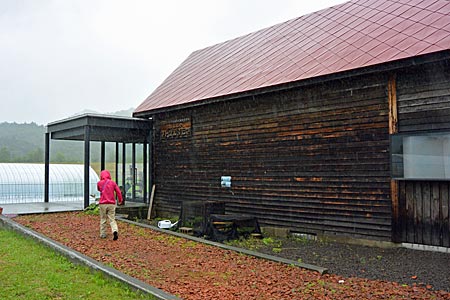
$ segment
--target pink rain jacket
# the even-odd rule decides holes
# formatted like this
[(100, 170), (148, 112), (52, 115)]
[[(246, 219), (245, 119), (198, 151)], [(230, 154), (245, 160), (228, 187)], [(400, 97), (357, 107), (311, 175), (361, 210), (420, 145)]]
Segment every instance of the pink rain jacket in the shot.
[(100, 180), (97, 184), (97, 188), (101, 195), (100, 197), (99, 204), (115, 204), (116, 202), (114, 192), (116, 193), (119, 201), (119, 205), (120, 203), (121, 205), (123, 200), (121, 192), (118, 186), (115, 182), (111, 180), (111, 176), (109, 171), (105, 170), (102, 170), (100, 176)]

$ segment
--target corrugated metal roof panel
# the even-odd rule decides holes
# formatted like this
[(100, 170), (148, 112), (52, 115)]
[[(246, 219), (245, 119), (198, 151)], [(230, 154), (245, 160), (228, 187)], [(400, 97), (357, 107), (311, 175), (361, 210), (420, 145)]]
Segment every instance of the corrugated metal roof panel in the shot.
[(406, 58), (450, 49), (450, 2), (442, 0), (355, 0), (307, 15), (194, 52), (136, 109), (135, 113), (139, 113), (233, 94), (334, 73), (360, 68)]

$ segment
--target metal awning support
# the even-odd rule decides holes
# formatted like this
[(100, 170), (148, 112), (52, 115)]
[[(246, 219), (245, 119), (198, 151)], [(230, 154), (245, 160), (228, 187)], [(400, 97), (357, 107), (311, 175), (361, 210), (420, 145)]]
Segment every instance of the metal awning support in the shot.
[(115, 177), (116, 175), (115, 179), (116, 183), (119, 182), (118, 173), (119, 154), (119, 142), (116, 142), (115, 145)]
[(131, 181), (134, 183), (131, 188), (132, 190), (132, 197), (133, 199), (136, 198), (136, 159), (136, 154), (135, 156), (136, 150), (136, 144), (134, 143), (132, 143), (132, 156), (131, 175)]
[[(44, 201), (49, 203), (49, 185), (50, 143), (52, 139), (57, 140), (73, 140), (84, 141), (84, 207), (89, 206), (89, 179), (90, 157), (90, 144), (92, 141), (101, 142), (101, 169), (105, 169), (105, 156), (106, 142), (116, 142), (116, 181), (118, 181), (117, 174), (119, 157), (118, 152), (120, 143), (123, 143), (122, 158), (122, 185), (125, 186), (126, 143), (132, 143), (133, 147), (133, 172), (132, 176), (133, 180), (133, 201), (135, 197), (135, 191), (136, 177), (134, 173), (135, 167), (135, 143), (144, 144), (143, 148), (147, 149), (148, 137), (152, 130), (152, 120), (148, 119), (134, 118), (105, 115), (89, 114), (82, 115), (47, 124), (47, 131), (45, 135), (45, 160)], [(148, 202), (147, 195), (148, 181), (147, 183), (148, 162), (147, 151), (144, 149), (144, 168), (143, 197), (144, 202)]]
[(102, 141), (101, 144), (101, 170), (104, 170), (106, 165), (105, 163), (105, 159), (106, 145), (104, 141)]
[(89, 197), (90, 197), (89, 193), (90, 183), (89, 185), (90, 180), (89, 176), (90, 162), (90, 126), (84, 126), (85, 131), (84, 140), (84, 208), (88, 207), (89, 205)]
[(50, 135), (47, 131), (47, 133), (45, 133), (45, 160), (44, 158), (45, 168), (44, 187), (44, 202), (48, 203), (49, 201), (49, 163), (50, 143)]
[(126, 171), (126, 143), (123, 143), (122, 146), (122, 177), (121, 182), (123, 187), (124, 193), (124, 198), (126, 198), (126, 175), (125, 177)]
[[(145, 186), (148, 183), (147, 178), (148, 167), (147, 164), (147, 154), (148, 156), (147, 149), (147, 142), (146, 140), (143, 144), (143, 181)], [(146, 199), (147, 199), (147, 188), (144, 188), (143, 191), (143, 198)], [(149, 186), (151, 186), (150, 184)]]

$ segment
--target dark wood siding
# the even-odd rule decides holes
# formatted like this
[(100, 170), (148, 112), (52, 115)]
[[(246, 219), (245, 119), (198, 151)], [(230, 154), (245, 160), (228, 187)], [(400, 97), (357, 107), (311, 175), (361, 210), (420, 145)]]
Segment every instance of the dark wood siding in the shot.
[[(446, 61), (413, 68), (397, 74), (397, 85), (399, 133), (414, 132), (429, 132), (450, 129), (450, 62)], [(450, 247), (449, 234), (450, 230), (449, 223), (449, 183), (436, 181), (400, 181), (399, 200), (401, 236), (403, 242)]]
[(400, 133), (416, 131), (446, 130), (450, 129), (450, 63), (448, 60), (443, 62), (420, 67), (412, 68), (398, 73), (397, 78), (397, 86), (399, 131)]
[[(159, 214), (178, 214), (182, 201), (195, 200), (226, 201), (226, 213), (242, 213), (255, 215), (263, 225), (283, 226), (299, 232), (335, 234), (385, 240), (391, 240), (391, 217), (389, 155), (388, 106), (386, 91), (388, 77), (378, 75), (331, 82), (278, 93), (263, 94), (231, 101), (215, 103), (171, 113), (155, 115), (155, 153), (156, 205)], [(192, 123), (191, 136), (166, 138), (159, 136), (161, 123), (188, 118)], [(220, 176), (232, 176), (232, 189), (220, 188)]]
[(400, 181), (400, 205), (403, 209), (401, 210), (403, 214), (401, 223), (402, 241), (412, 243), (450, 247), (449, 198), (449, 191), (450, 187), (448, 182), (424, 181)]

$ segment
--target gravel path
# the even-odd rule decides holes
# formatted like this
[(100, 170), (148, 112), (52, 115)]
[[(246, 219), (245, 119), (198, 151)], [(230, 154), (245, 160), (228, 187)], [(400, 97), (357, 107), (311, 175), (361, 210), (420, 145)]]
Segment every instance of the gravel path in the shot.
[[(377, 248), (364, 248), (339, 244), (306, 242), (293, 239), (268, 243), (269, 238), (252, 241), (253, 250), (274, 254), (329, 268), (332, 274), (320, 275), (319, 273), (246, 255), (178, 237), (165, 233), (119, 221), (120, 232), (118, 241), (112, 241), (111, 235), (106, 239), (99, 238), (99, 217), (80, 212), (66, 213), (18, 216), (15, 221), (96, 260), (158, 288), (187, 300), (217, 299), (238, 300), (242, 299), (251, 300), (297, 300), (391, 299), (434, 299), (445, 300), (450, 299), (450, 293), (443, 290), (448, 288), (448, 255), (432, 260), (434, 269), (431, 278), (438, 278), (444, 271), (447, 279), (442, 285), (429, 281), (428, 272), (422, 274), (417, 271), (430, 264), (424, 260), (419, 264), (414, 263), (422, 253), (425, 257), (435, 254), (426, 252), (414, 252), (414, 257), (407, 258), (403, 253), (393, 253), (393, 260), (385, 250), (380, 252)], [(403, 262), (395, 257), (399, 256), (412, 263), (414, 273), (410, 273)], [(417, 276), (416, 285), (403, 286), (407, 278)], [(371, 280), (371, 270), (377, 270), (374, 278), (383, 280)], [(387, 276), (400, 274), (405, 280)], [(384, 270), (380, 267), (386, 262)], [(389, 272), (395, 268), (396, 272)]]
[(446, 253), (406, 249), (408, 248), (382, 248), (345, 244), (333, 242), (323, 242), (288, 239), (281, 239), (281, 246), (266, 245), (262, 243), (258, 247), (257, 251), (327, 268), (329, 273), (349, 277), (357, 277), (396, 282), (403, 284), (422, 286), (426, 286), (435, 290), (443, 290), (450, 291), (450, 254)]

